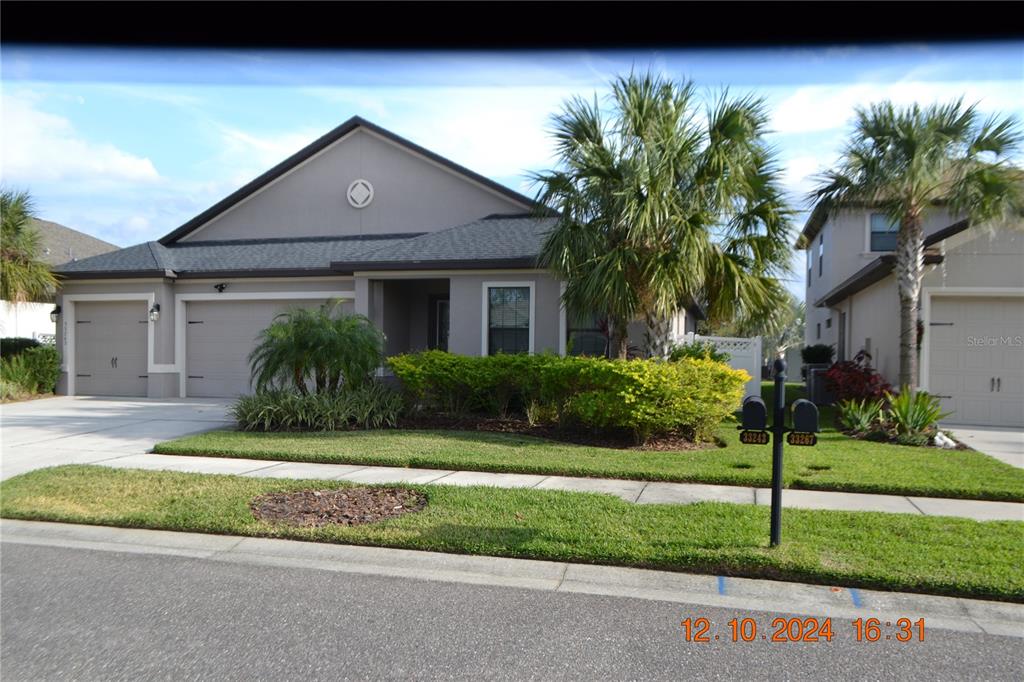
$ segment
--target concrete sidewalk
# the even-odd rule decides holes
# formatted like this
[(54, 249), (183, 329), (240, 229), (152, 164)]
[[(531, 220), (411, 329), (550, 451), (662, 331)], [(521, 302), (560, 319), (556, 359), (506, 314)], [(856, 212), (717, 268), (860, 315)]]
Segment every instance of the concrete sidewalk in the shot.
[(0, 521), (0, 539), (5, 543), (88, 549), (100, 551), (184, 556), (239, 564), (290, 567), (415, 579), (656, 600), (710, 606), (852, 619), (874, 617), (883, 622), (895, 622), (899, 618), (926, 618), (926, 628), (1024, 637), (1024, 605), (1018, 604), (832, 586), (545, 561), (459, 555), (430, 552), (284, 540), (10, 520)]
[[(770, 505), (771, 491), (765, 488), (538, 475), (333, 464), (293, 463), (248, 459), (148, 454), (136, 454), (103, 459), (92, 463), (111, 467), (223, 474), (279, 478), (343, 480), (360, 483), (401, 483), (463, 485), (485, 485), (508, 488), (527, 488), (605, 493), (615, 495), (629, 502), (644, 504), (687, 504), (704, 501)], [(1024, 504), (1017, 503), (786, 489), (783, 493), (783, 507), (851, 511), (873, 511), (935, 516), (950, 516), (981, 520), (1009, 520), (1024, 521)]]

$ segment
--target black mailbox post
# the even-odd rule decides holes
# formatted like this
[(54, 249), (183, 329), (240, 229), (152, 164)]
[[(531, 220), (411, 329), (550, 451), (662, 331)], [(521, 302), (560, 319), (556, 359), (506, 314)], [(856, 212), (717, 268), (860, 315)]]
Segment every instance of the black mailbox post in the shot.
[(767, 422), (768, 407), (760, 397), (748, 396), (742, 404), (740, 441), (745, 444), (767, 444), (771, 439), (772, 447), (772, 481), (770, 543), (774, 547), (781, 543), (781, 507), (783, 451), (783, 436), (788, 432), (787, 442), (791, 445), (812, 446), (816, 444), (816, 434), (819, 429), (817, 407), (810, 401), (802, 399), (793, 402), (793, 428), (787, 430), (785, 420), (785, 396), (786, 362), (780, 358), (774, 362), (774, 389), (772, 403), (773, 423), (769, 426)]

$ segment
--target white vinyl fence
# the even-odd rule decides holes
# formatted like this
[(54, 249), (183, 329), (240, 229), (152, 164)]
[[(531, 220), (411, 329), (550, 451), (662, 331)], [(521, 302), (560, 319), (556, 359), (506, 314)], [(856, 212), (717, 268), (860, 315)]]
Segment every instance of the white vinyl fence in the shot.
[(0, 301), (0, 337), (21, 337), (37, 339), (43, 342), (48, 342), (55, 336), (56, 326), (50, 318), (50, 314), (54, 307), (54, 303), (24, 303), (16, 304), (6, 301)]
[(730, 354), (729, 365), (735, 369), (743, 369), (751, 376), (751, 380), (747, 383), (745, 395), (761, 395), (762, 337), (747, 338), (706, 336), (695, 334), (691, 332), (682, 336), (680, 343), (692, 343), (696, 341), (707, 341), (712, 343), (718, 351)]

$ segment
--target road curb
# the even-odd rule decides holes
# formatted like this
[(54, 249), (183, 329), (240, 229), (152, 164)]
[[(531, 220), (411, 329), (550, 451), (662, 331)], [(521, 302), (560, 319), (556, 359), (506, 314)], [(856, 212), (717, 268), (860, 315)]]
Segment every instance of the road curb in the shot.
[(252, 565), (269, 565), (437, 581), (634, 598), (755, 611), (778, 611), (802, 615), (889, 620), (925, 618), (927, 628), (1024, 638), (1024, 605), (989, 601), (788, 582), (534, 560), (436, 553), (412, 550), (259, 538), (0, 519), (0, 541), (6, 543), (66, 547), (103, 551), (170, 555)]

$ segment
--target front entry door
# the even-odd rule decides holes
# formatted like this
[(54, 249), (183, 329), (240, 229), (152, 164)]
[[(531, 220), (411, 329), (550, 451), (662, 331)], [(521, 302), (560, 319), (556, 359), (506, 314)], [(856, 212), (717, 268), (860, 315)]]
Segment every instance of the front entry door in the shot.
[(448, 351), (449, 322), (449, 298), (430, 297), (429, 304), (430, 308), (428, 318), (428, 348)]

